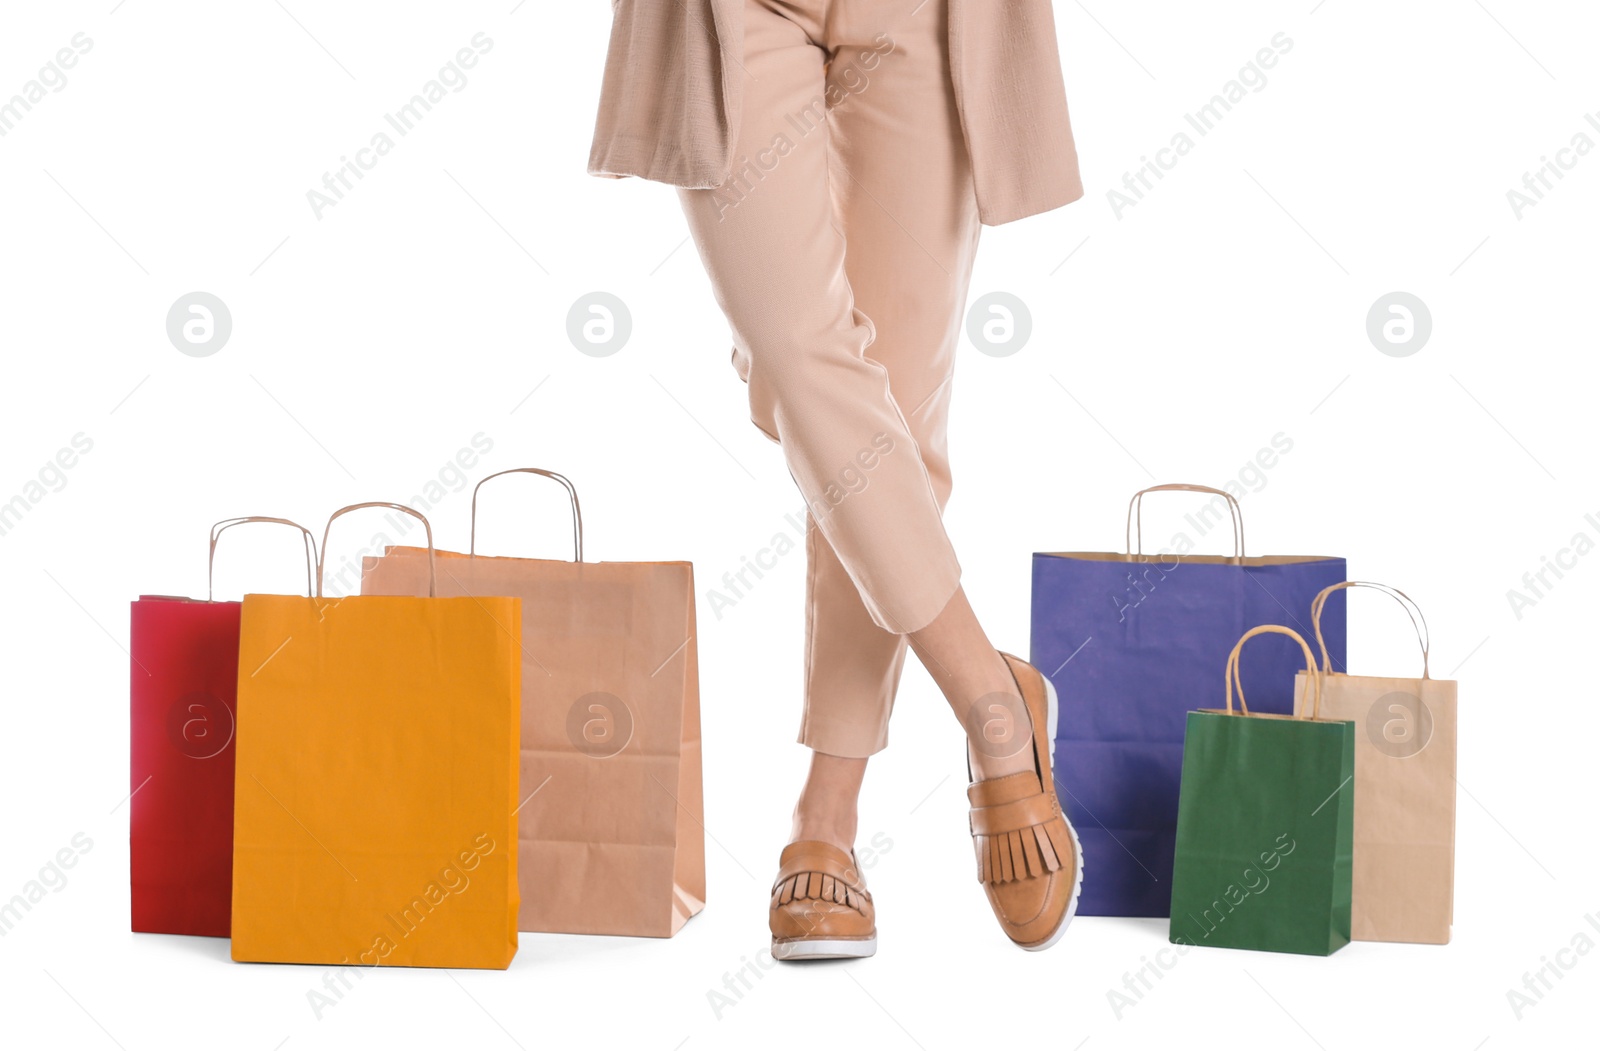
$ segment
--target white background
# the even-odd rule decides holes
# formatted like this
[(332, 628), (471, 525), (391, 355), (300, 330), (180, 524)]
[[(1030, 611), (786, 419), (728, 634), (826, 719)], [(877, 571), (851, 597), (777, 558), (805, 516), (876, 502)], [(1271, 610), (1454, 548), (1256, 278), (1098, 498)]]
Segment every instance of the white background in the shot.
[[(1506, 996), (1600, 913), (1593, 800), (1595, 606), (1600, 555), (1584, 556), (1518, 617), (1506, 594), (1581, 534), (1600, 541), (1593, 430), (1598, 156), (1583, 156), (1541, 203), (1516, 215), (1506, 193), (1581, 132), (1600, 102), (1590, 5), (1466, 0), (1056, 4), (1060, 42), (1088, 195), (1073, 206), (985, 233), (971, 292), (1009, 291), (1031, 307), (1033, 334), (1021, 353), (994, 358), (964, 341), (952, 420), (957, 491), (948, 514), (970, 594), (999, 646), (1026, 652), (1030, 552), (1117, 547), (1127, 495), (1157, 481), (1227, 482), (1281, 431), (1294, 445), (1244, 502), (1251, 552), (1344, 554), (1352, 575), (1406, 588), (1432, 619), (1436, 673), (1461, 680), (1457, 924), (1449, 947), (1353, 944), (1327, 959), (1197, 949), (1119, 1018), (1106, 995), (1165, 944), (1165, 921), (1083, 918), (1045, 955), (1019, 953), (999, 934), (972, 873), (958, 729), (920, 669), (908, 669), (888, 749), (870, 768), (860, 837), (892, 840), (867, 873), (879, 901), (880, 952), (864, 963), (769, 969), (719, 1018), (706, 995), (765, 947), (766, 890), (804, 763), (798, 729), (803, 555), (796, 551), (718, 619), (705, 592), (782, 530), (799, 501), (775, 448), (750, 425), (728, 338), (669, 188), (584, 174), (610, 15), (601, 0), (433, 4), (106, 1), (6, 5), (0, 32), (0, 99), (19, 89), (80, 31), (93, 47), (0, 141), (0, 339), (5, 355), (0, 501), (12, 499), (81, 431), (94, 445), (0, 541), (6, 713), (0, 898), (15, 894), (78, 832), (93, 840), (68, 880), (0, 940), (4, 1026), (75, 1047), (616, 1046), (1157, 1047), (1193, 1040), (1280, 1047), (1552, 1047), (1592, 1040), (1600, 953), (1588, 953), (1519, 1021)], [(509, 973), (387, 970), (369, 977), (318, 1021), (305, 998), (323, 968), (230, 964), (226, 942), (128, 933), (127, 602), (142, 592), (204, 594), (206, 528), (233, 514), (281, 514), (313, 525), (357, 499), (411, 500), (480, 432), (494, 444), (470, 475), (530, 464), (562, 470), (580, 486), (592, 559), (693, 559), (699, 585), (710, 905), (671, 942), (527, 935)], [(493, 43), (476, 68), (337, 205), (316, 217), (305, 196), (480, 31)], [(1106, 194), (1282, 31), (1292, 50), (1137, 206), (1116, 216)], [(562, 557), (564, 513), (555, 490), (515, 480), (485, 504), (487, 549)], [(219, 561), (219, 596), (298, 587), (290, 539), (239, 530)], [(1417, 655), (1399, 612), (1365, 593), (1352, 598), (1352, 670), (1412, 675)], [(165, 333), (168, 307), (198, 289), (228, 304), (233, 334), (213, 357), (180, 355)], [(1365, 334), (1369, 307), (1399, 289), (1431, 308), (1432, 338), (1411, 357), (1382, 355)], [(597, 359), (568, 341), (567, 310), (595, 289), (623, 298), (634, 328), (621, 352)], [(465, 544), (468, 494), (446, 470), (447, 497), (430, 512), (442, 547)], [(336, 532), (334, 558), (356, 553), (377, 521)], [(1182, 497), (1150, 505), (1157, 533), (1178, 526)]]

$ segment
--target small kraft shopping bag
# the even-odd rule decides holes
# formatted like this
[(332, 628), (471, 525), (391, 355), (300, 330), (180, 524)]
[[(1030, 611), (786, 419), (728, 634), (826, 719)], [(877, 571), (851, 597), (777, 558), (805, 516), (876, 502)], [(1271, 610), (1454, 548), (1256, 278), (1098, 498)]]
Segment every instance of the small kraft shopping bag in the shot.
[[(582, 516), (576, 490), (564, 476), (539, 468), (518, 468), (488, 476), (474, 487), (469, 552), (438, 552), (438, 588), (441, 595), (511, 595), (522, 600), (521, 784), (518, 839), (522, 931), (670, 937), (704, 906), (706, 896), (700, 725), (693, 569), (689, 562), (584, 562)], [(570, 500), (573, 528), (573, 561), (483, 555), (475, 551), (479, 490), (491, 479), (513, 474), (542, 476), (562, 484)], [(383, 556), (364, 560), (362, 590), (365, 595), (414, 595), (428, 587), (426, 551), (394, 545)]]
[[(520, 688), (520, 602), (510, 597), (426, 597), (322, 596), (329, 534), (325, 531), (314, 599), (247, 594), (241, 613), (235, 811), (232, 953), (234, 960), (328, 964), (506, 968), (516, 952), (516, 882), (517, 710)], [(363, 503), (340, 509), (327, 523), (360, 508), (386, 507), (421, 519), (432, 551), (431, 525), (413, 510), (397, 503)]]
[(258, 516), (227, 519), (211, 527), (207, 600), (146, 594), (130, 605), (130, 817), (129, 842), (131, 929), (136, 932), (228, 937), (230, 930), (237, 676), (241, 603), (214, 600), (214, 563), (219, 540), (227, 529), (247, 523), (274, 523), (299, 529), (305, 549), (307, 596), (311, 593), (316, 544), (308, 530), (286, 519)]
[[(1043, 552), (1033, 555), (1030, 661), (1052, 679), (1061, 702), (1055, 744), (1058, 795), (1095, 864), (1085, 870), (1080, 915), (1168, 916), (1186, 714), (1213, 689), (1214, 677), (1241, 633), (1255, 625), (1302, 616), (1320, 589), (1347, 576), (1344, 558), (1308, 555), (1246, 555), (1243, 514), (1234, 495), (1216, 488), (1178, 483), (1141, 490), (1128, 502), (1124, 552)], [(1258, 641), (1242, 674), (1254, 711), (1289, 714), (1299, 654), (1287, 639)], [(1209, 494), (1206, 505), (1184, 516), (1182, 527), (1158, 553), (1144, 551), (1142, 510), (1145, 494), (1171, 491)], [(1336, 663), (1344, 660), (1344, 604), (1338, 595), (1328, 607), (1324, 631)], [(1198, 555), (1194, 549), (1212, 533), (1232, 532), (1232, 555)], [(1309, 637), (1311, 626), (1291, 620), (1290, 625)]]
[(1352, 720), (1355, 726), (1355, 809), (1351, 935), (1354, 940), (1444, 944), (1450, 941), (1453, 907), (1457, 737), (1457, 683), (1432, 678), (1429, 669), (1429, 635), (1422, 611), (1408, 595), (1386, 584), (1348, 582), (1330, 586), (1318, 595), (1311, 612), (1314, 628), (1319, 624), (1324, 603), (1336, 591), (1350, 587), (1374, 588), (1397, 599), (1410, 615), (1422, 653), (1422, 678), (1352, 675), (1336, 669), (1325, 645), (1322, 649), (1322, 713), (1325, 718)]
[[(1320, 714), (1321, 679), (1309, 646), (1297, 632), (1279, 625), (1260, 625), (1246, 632), (1230, 652), (1225, 668), (1226, 709), (1203, 709), (1189, 713), (1185, 741), (1172, 889), (1170, 939), (1176, 943), (1329, 956), (1350, 940), (1354, 756), (1354, 724)], [(1249, 711), (1240, 683), (1240, 653), (1246, 640), (1268, 633), (1286, 635), (1300, 644), (1307, 669), (1295, 688), (1310, 691), (1303, 716)], [(1233, 712), (1233, 692), (1239, 692), (1239, 712)]]

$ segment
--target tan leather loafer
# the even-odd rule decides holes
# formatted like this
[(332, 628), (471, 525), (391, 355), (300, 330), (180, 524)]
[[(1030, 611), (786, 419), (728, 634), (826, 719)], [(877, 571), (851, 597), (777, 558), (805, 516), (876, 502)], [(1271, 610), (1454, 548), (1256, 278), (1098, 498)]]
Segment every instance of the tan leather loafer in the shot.
[(1035, 770), (974, 782), (969, 786), (970, 822), (978, 864), (978, 875), (1002, 929), (1018, 946), (1033, 951), (1049, 947), (1062, 935), (1076, 911), (1082, 879), (1082, 850), (1076, 833), (1062, 812), (1053, 780), (1051, 754), (1057, 703), (1053, 686), (1038, 670), (1018, 657), (1002, 653), (1032, 718)]
[(773, 884), (769, 918), (775, 960), (831, 959), (873, 956), (876, 949), (875, 912), (853, 855), (822, 841), (797, 841), (785, 847), (780, 856), (780, 868)]

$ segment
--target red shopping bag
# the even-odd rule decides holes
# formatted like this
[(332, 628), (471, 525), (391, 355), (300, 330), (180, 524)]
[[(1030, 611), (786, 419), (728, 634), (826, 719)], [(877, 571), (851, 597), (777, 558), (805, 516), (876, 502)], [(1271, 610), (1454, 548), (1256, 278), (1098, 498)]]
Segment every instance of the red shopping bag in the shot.
[[(211, 600), (209, 564), (207, 601), (171, 596), (142, 596), (131, 604), (131, 758), (130, 843), (131, 930), (141, 932), (229, 937), (230, 932), (234, 791), (234, 739), (241, 603)], [(279, 523), (301, 530), (308, 554), (308, 595), (316, 545), (307, 530), (288, 520), (255, 516), (225, 520), (212, 527), (209, 557), (212, 563), (219, 538), (228, 527), (249, 522)]]

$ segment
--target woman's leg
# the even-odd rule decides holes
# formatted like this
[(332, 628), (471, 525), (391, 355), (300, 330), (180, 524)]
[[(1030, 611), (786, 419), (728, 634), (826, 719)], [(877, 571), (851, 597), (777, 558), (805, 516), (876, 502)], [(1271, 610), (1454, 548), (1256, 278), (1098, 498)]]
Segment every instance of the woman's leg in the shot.
[(814, 840), (833, 844), (846, 852), (853, 847), (857, 830), (857, 801), (867, 765), (867, 759), (835, 756), (813, 750), (808, 776), (794, 811), (790, 842)]
[(1033, 723), (1009, 667), (987, 637), (963, 590), (958, 590), (944, 610), (929, 626), (910, 635), (910, 644), (929, 671), (968, 734), (970, 761), (974, 780), (992, 779), (1033, 769)]

